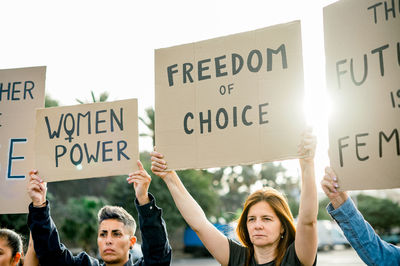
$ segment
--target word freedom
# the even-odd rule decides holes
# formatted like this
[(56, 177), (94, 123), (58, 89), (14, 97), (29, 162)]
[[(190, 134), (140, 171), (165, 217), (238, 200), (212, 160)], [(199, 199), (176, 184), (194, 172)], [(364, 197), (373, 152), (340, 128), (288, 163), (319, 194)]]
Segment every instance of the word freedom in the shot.
[[(178, 69), (178, 64), (174, 64), (167, 67), (167, 74), (169, 87), (174, 86), (175, 84), (174, 76), (182, 77), (182, 83), (185, 84), (189, 82), (193, 83), (195, 78), (199, 81), (210, 79), (213, 77), (211, 73), (215, 74), (215, 78), (226, 76), (228, 75), (226, 60), (227, 60), (226, 54), (218, 57), (204, 59), (197, 62), (197, 73), (192, 73), (194, 69), (194, 64), (189, 62), (183, 63)], [(254, 73), (259, 72), (264, 64), (264, 59), (266, 62), (265, 70), (268, 72), (273, 70), (273, 55), (281, 54), (282, 68), (284, 69), (288, 68), (287, 61), (285, 44), (282, 44), (275, 50), (268, 47), (265, 52), (266, 60), (263, 56), (263, 54), (259, 49), (254, 49), (250, 51), (246, 58), (242, 56), (236, 53), (232, 53), (230, 58), (231, 68), (231, 73), (233, 76), (241, 72), (244, 66), (246, 66), (249, 71)], [(213, 72), (210, 72), (210, 67), (213, 67)], [(244, 63), (245, 58), (247, 63), (245, 65)]]

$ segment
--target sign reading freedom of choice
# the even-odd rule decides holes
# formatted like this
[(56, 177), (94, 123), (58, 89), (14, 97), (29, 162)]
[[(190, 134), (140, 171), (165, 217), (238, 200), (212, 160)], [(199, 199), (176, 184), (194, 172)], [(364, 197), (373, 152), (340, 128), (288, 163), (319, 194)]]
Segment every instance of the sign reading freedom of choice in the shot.
[(49, 108), (36, 110), (36, 167), (46, 181), (58, 181), (129, 174), (128, 173), (138, 169), (135, 161), (139, 159), (138, 146), (138, 126), (137, 99), (124, 100), (112, 102), (87, 104), (64, 107)]
[(400, 1), (344, 0), (324, 8), (324, 20), (327, 84), (333, 103), (333, 112), (329, 122), (330, 156), (331, 165), (338, 175), (341, 189), (345, 190), (362, 189), (380, 189), (400, 187), (400, 80)]
[(0, 70), (0, 214), (25, 213), (28, 211), (28, 206), (31, 201), (26, 192), (29, 170), (34, 168), (34, 134), (35, 108), (43, 108), (44, 104), (45, 87), (46, 67), (31, 67), (27, 68)]
[(300, 136), (305, 127), (303, 108), (303, 69), (300, 21), (289, 23), (219, 38), (163, 49), (155, 50), (155, 73), (156, 145), (158, 150), (165, 155), (170, 169), (203, 168), (255, 163), (285, 159), (297, 158), (297, 146), (300, 142)]

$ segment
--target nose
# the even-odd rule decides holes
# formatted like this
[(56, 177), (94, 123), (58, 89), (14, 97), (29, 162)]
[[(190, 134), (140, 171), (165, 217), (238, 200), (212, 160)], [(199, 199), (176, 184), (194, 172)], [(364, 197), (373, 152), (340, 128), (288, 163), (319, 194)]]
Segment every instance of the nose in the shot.
[(112, 237), (111, 236), (107, 236), (106, 241), (106, 245), (111, 245), (112, 243)]
[(255, 223), (255, 228), (258, 229), (263, 229), (263, 222), (262, 224), (261, 220), (257, 219)]

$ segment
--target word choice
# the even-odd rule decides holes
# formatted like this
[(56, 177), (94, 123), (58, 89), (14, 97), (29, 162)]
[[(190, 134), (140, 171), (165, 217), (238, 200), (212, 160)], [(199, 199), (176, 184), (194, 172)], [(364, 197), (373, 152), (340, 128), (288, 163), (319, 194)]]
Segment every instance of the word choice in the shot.
[[(211, 110), (207, 110), (207, 112), (199, 112), (198, 121), (200, 128), (200, 134), (204, 134), (206, 126), (207, 132), (210, 133), (212, 132), (212, 126), (215, 122), (215, 126), (219, 129), (222, 130), (226, 128), (230, 125), (233, 127), (237, 127), (240, 122), (246, 126), (251, 126), (254, 122), (249, 120), (247, 116), (248, 111), (249, 113), (254, 108), (250, 105), (245, 105), (244, 107), (238, 110), (237, 106), (233, 107), (229, 114), (226, 108), (219, 108), (216, 112), (214, 117)], [(183, 126), (185, 133), (189, 135), (194, 133), (193, 125), (189, 122), (196, 119), (192, 112), (188, 112), (185, 116), (183, 122)], [(265, 110), (269, 103), (258, 104), (258, 110), (255, 112), (258, 112), (258, 124), (265, 124), (269, 122), (264, 118), (268, 114)]]

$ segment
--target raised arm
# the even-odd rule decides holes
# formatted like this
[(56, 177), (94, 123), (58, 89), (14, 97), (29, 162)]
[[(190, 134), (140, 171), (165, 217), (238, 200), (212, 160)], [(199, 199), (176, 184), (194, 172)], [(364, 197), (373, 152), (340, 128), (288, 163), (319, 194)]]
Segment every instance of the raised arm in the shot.
[(168, 236), (164, 220), (162, 218), (162, 210), (156, 206), (154, 197), (150, 194), (148, 192), (151, 180), (150, 176), (143, 167), (142, 162), (138, 161), (137, 162), (139, 170), (133, 173), (131, 173), (127, 179), (128, 183), (133, 184), (136, 197), (135, 205), (139, 215), (139, 224), (142, 237), (142, 251), (145, 265), (156, 265), (160, 266), (165, 265), (170, 265), (172, 256), (172, 250), (168, 240)]
[(39, 266), (39, 261), (36, 255), (36, 251), (35, 253), (33, 242), (32, 235), (30, 232), (28, 247), (24, 260), (24, 265), (29, 266)]
[(357, 209), (354, 204), (345, 191), (339, 191), (338, 181), (335, 173), (329, 166), (325, 170), (325, 175), (321, 183), (323, 189), (325, 193), (331, 201), (327, 208), (328, 212), (336, 221), (341, 228), (344, 234), (351, 245), (356, 251), (362, 260), (368, 265), (378, 265), (382, 264), (387, 265), (399, 265), (400, 261), (400, 248), (383, 241), (375, 232), (375, 231), (362, 215)]
[(29, 206), (28, 225), (31, 232), (36, 254), (41, 266), (52, 265), (73, 265), (77, 261), (81, 261), (80, 265), (98, 265), (98, 261), (92, 258), (84, 252), (80, 253), (78, 256), (74, 256), (60, 241), (57, 229), (50, 215), (50, 208), (49, 204), (46, 200), (47, 185), (38, 175), (37, 169), (30, 172), (30, 181), (28, 184), (28, 194), (32, 200), (32, 202)]
[(153, 173), (162, 178), (166, 184), (171, 194), (178, 209), (185, 220), (189, 225), (197, 234), (204, 245), (216, 260), (222, 265), (228, 265), (229, 261), (229, 246), (228, 239), (217, 229), (209, 222), (204, 212), (197, 202), (189, 193), (186, 189), (175, 171), (168, 170), (166, 161), (163, 159), (163, 155), (155, 151), (151, 153), (152, 169)]
[(301, 184), (301, 193), (299, 211), (298, 220), (296, 229), (295, 246), (296, 253), (302, 265), (313, 265), (315, 260), (318, 246), (317, 229), (317, 224), (318, 204), (314, 165), (314, 158), (316, 146), (316, 138), (311, 134), (311, 130), (307, 130), (303, 135), (303, 139), (299, 147), (299, 154), (305, 157), (300, 160), (302, 181)]

